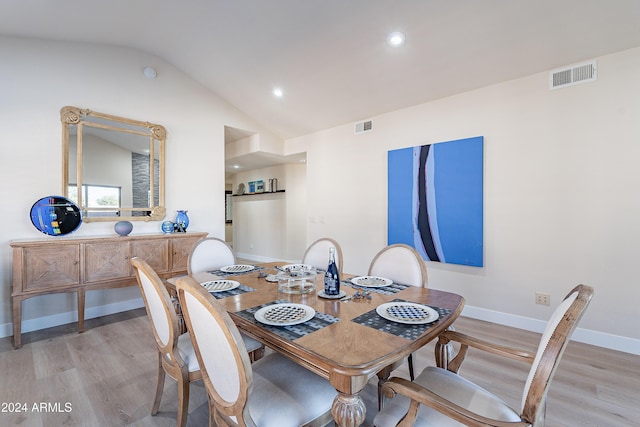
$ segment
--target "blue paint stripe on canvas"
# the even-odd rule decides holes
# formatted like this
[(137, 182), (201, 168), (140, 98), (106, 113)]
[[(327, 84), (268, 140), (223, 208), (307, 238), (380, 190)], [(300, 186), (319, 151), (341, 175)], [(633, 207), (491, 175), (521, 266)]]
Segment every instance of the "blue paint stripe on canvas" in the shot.
[(388, 244), (403, 243), (413, 246), (412, 192), (413, 186), (413, 172), (412, 168), (413, 160), (413, 147), (402, 149), (388, 151)]
[(439, 236), (442, 249), (446, 262), (474, 266), (483, 266), (483, 181), (482, 177), (483, 137), (477, 137), (432, 145), (435, 166), (434, 177)]

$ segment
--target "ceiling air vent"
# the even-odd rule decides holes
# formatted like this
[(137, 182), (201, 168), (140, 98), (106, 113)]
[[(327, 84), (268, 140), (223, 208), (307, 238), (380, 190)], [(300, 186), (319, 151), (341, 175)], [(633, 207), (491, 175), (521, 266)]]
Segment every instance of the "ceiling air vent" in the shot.
[(359, 134), (367, 132), (372, 131), (372, 120), (366, 120), (364, 121), (355, 123), (355, 134)]
[(596, 61), (590, 61), (592, 62), (578, 64), (551, 71), (550, 74), (550, 89), (556, 89), (596, 80), (597, 78), (597, 66)]

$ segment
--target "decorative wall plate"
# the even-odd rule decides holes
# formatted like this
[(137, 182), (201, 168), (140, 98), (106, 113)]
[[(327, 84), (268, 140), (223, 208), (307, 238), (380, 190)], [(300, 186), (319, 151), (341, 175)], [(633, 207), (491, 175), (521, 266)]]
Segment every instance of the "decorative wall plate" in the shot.
[(53, 236), (65, 235), (74, 231), (81, 225), (82, 221), (81, 213), (79, 208), (73, 201), (61, 196), (49, 196), (36, 201), (32, 207), (30, 213), (31, 220), (34, 226), (40, 231), (46, 234)]

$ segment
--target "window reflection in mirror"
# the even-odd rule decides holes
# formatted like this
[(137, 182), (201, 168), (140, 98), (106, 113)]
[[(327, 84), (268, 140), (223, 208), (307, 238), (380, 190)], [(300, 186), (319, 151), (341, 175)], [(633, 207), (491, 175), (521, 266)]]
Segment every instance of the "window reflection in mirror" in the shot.
[(164, 218), (164, 152), (165, 132), (162, 126), (71, 107), (64, 107), (61, 111), (61, 119), (63, 123), (63, 147), (65, 163), (62, 168), (65, 179), (64, 188), (67, 197), (77, 202), (83, 213), (83, 221), (110, 221), (122, 219), (135, 220), (160, 220)]

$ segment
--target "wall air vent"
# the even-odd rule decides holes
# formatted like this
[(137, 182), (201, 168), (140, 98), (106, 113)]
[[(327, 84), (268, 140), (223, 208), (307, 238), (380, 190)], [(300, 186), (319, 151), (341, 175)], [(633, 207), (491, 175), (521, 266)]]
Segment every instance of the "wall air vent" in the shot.
[(364, 121), (355, 123), (354, 132), (355, 134), (359, 134), (372, 131), (372, 120), (366, 120)]
[(590, 62), (573, 65), (554, 70), (550, 72), (550, 90), (571, 86), (582, 83), (593, 81), (597, 80), (597, 64), (595, 60)]

